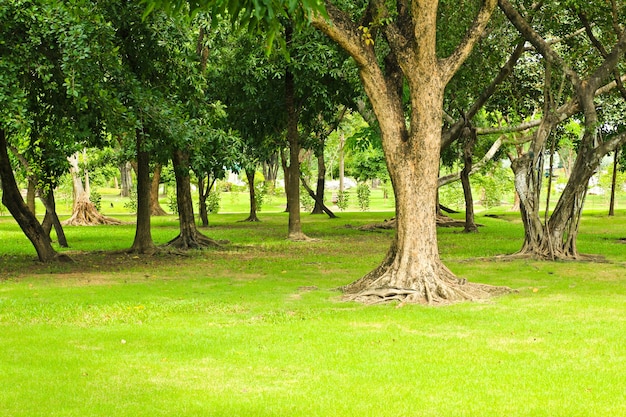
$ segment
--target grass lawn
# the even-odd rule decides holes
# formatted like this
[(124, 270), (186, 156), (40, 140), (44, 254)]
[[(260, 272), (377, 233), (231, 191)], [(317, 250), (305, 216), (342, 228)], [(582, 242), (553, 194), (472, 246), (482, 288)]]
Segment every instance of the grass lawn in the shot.
[[(340, 219), (303, 215), (303, 231), (318, 240), (306, 243), (285, 241), (287, 214), (260, 212), (262, 224), (240, 223), (242, 213), (213, 215), (206, 235), (233, 242), (223, 249), (191, 253), (188, 257), (170, 256), (139, 257), (110, 252), (131, 246), (135, 226), (66, 227), (73, 264), (39, 265), (28, 241), (9, 216), (0, 217), (0, 411), (2, 416), (555, 416), (626, 416), (626, 248), (620, 239), (626, 238), (626, 211), (610, 218), (599, 212), (586, 212), (578, 241), (581, 252), (605, 255), (606, 263), (506, 261), (493, 257), (520, 249), (523, 233), (519, 215), (500, 210), (497, 218), (479, 216), (480, 234), (466, 235), (455, 229), (440, 229), (440, 248), (445, 262), (455, 273), (473, 281), (516, 288), (518, 293), (481, 303), (465, 303), (439, 308), (395, 305), (365, 306), (341, 301), (336, 288), (355, 280), (378, 264), (389, 246), (392, 232), (361, 232), (352, 227), (391, 217), (391, 212), (340, 213)], [(162, 244), (178, 233), (175, 216), (153, 218), (153, 238)], [(121, 220), (133, 221), (129, 215), (119, 215)]]

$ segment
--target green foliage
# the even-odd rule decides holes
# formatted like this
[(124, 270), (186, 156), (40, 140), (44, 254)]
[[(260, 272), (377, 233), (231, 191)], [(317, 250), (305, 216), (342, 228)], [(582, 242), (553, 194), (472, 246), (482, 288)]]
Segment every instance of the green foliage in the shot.
[(207, 210), (209, 213), (216, 214), (219, 212), (220, 207), (221, 195), (221, 191), (215, 186), (209, 193), (207, 199)]
[(179, 214), (178, 209), (177, 197), (175, 193), (173, 194), (168, 195), (168, 206), (171, 212), (177, 215)]
[(315, 201), (308, 193), (305, 188), (301, 185), (300, 188), (300, 202), (304, 210), (304, 211), (308, 212), (312, 211), (315, 205)]
[(94, 190), (91, 190), (89, 198), (92, 204), (94, 204), (95, 208), (99, 211), (101, 211), (102, 196), (98, 191)]
[(349, 204), (350, 196), (350, 195), (349, 191), (345, 190), (341, 190), (337, 191), (337, 199), (336, 204), (338, 207), (342, 212), (346, 210)]
[(357, 198), (360, 210), (363, 211), (368, 211), (370, 206), (370, 200), (371, 190), (368, 184), (364, 183), (359, 183), (356, 190)]
[(124, 207), (135, 214), (137, 212), (137, 208), (138, 200), (137, 192), (135, 189), (131, 189), (133, 190), (130, 190), (129, 200), (124, 203)]

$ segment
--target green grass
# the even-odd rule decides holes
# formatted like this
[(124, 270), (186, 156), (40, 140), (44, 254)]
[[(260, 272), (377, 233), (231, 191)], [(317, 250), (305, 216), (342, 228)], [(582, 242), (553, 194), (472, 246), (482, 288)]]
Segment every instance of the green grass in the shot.
[[(34, 252), (10, 217), (0, 217), (0, 410), (3, 416), (528, 416), (625, 416), (624, 377), (626, 370), (626, 247), (618, 241), (626, 236), (626, 211), (610, 219), (598, 211), (584, 214), (579, 243), (582, 252), (604, 254), (609, 263), (502, 261), (492, 256), (519, 250), (523, 234), (518, 214), (500, 211), (498, 219), (479, 216), (480, 234), (462, 234), (456, 229), (440, 229), (441, 255), (454, 272), (473, 281), (513, 287), (519, 292), (483, 303), (466, 303), (440, 308), (386, 305), (369, 307), (340, 301), (336, 288), (353, 281), (377, 265), (387, 250), (392, 232), (365, 233), (351, 227), (391, 217), (390, 212), (342, 213), (340, 219), (303, 215), (303, 230), (317, 241), (304, 243), (285, 241), (287, 214), (262, 212), (260, 224), (240, 223), (241, 213), (213, 215), (206, 235), (234, 242), (225, 249), (193, 253), (188, 257), (157, 256), (148, 258), (101, 251), (128, 248), (133, 241), (133, 225), (65, 228), (75, 264), (42, 265), (34, 262)], [(177, 235), (176, 217), (153, 218), (153, 236), (159, 244)]]

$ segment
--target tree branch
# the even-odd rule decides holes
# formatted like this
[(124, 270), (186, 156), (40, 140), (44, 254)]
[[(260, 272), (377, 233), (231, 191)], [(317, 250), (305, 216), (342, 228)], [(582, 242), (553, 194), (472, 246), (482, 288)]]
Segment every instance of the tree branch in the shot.
[(440, 68), (442, 72), (442, 80), (446, 83), (451, 79), (465, 61), (484, 32), (487, 25), (496, 6), (496, 0), (484, 0), (483, 4), (471, 27), (466, 34), (464, 38), (453, 53), (448, 57), (440, 61)]

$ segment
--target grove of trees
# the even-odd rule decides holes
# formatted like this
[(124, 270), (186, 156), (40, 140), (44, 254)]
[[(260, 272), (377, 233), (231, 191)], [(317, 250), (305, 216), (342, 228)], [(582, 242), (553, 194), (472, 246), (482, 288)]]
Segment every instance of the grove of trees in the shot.
[[(357, 160), (352, 167), (358, 178), (388, 180), (394, 192), (396, 232), (389, 251), (379, 267), (342, 289), (348, 298), (368, 302), (392, 300), (437, 304), (487, 297), (509, 291), (457, 278), (440, 260), (436, 228), (440, 215), (439, 191), (448, 181), (462, 180), (466, 212), (465, 231), (475, 231), (471, 175), (488, 175), (508, 160), (526, 236), (518, 255), (548, 260), (581, 258), (576, 242), (589, 182), (606, 156), (615, 153), (614, 173), (622, 168), (618, 151), (626, 144), (625, 101), (626, 5), (616, 0), (535, 2), (526, 0), (285, 1), (151, 0), (141, 3), (112, 0), (93, 1), (19, 0), (0, 3), (0, 171), (2, 200), (44, 262), (68, 259), (56, 252), (49, 237), (53, 227), (60, 244), (66, 244), (53, 197), (62, 176), (72, 172), (75, 195), (72, 223), (117, 222), (101, 215), (89, 197), (88, 153), (106, 149), (101, 158), (120, 168), (120, 178), (127, 191), (133, 168), (136, 185), (136, 237), (129, 251), (150, 254), (158, 250), (151, 238), (150, 218), (163, 212), (157, 201), (163, 166), (172, 166), (180, 231), (167, 245), (178, 251), (220, 245), (197, 228), (192, 196), (192, 180), (198, 183), (201, 225), (209, 225), (207, 202), (215, 183), (229, 171), (245, 173), (250, 188), (250, 221), (259, 221), (254, 174), (265, 166), (266, 180), (273, 187), (275, 168), (282, 164), (289, 221), (286, 236), (293, 240), (308, 240), (301, 224), (300, 184), (315, 201), (313, 212), (336, 216), (325, 204), (326, 153), (333, 133), (355, 130), (347, 140)], [(551, 212), (544, 212), (552, 195), (553, 157), (558, 154), (567, 162), (567, 180)], [(29, 185), (31, 199), (38, 195), (47, 211), (41, 222), (21, 193), (16, 174)], [(315, 160), (315, 191), (310, 186), (301, 166), (305, 160)], [(343, 165), (344, 136), (338, 150)]]

